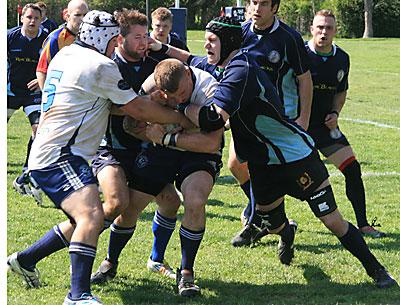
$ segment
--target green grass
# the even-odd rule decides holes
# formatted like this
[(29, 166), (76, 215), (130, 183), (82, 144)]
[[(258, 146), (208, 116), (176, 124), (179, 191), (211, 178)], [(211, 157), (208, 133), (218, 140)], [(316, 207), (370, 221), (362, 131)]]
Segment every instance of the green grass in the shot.
[[(245, 201), (245, 197), (225, 166), (209, 199), (207, 210), (207, 228), (195, 265), (197, 282), (202, 288), (202, 296), (188, 301), (175, 295), (172, 281), (148, 272), (145, 266), (152, 244), (151, 221), (154, 210), (153, 204), (146, 209), (138, 224), (137, 230), (122, 255), (117, 278), (107, 286), (93, 286), (93, 293), (100, 296), (107, 305), (138, 304), (210, 304), (233, 305), (288, 304), (400, 304), (400, 288), (382, 291), (375, 288), (358, 261), (343, 249), (336, 238), (326, 230), (312, 214), (306, 203), (287, 198), (287, 215), (299, 221), (299, 229), (296, 239), (296, 256), (291, 267), (281, 265), (276, 256), (277, 237), (267, 237), (255, 248), (235, 249), (230, 244), (230, 239), (241, 228), (239, 217)], [(363, 40), (338, 40), (337, 43), (351, 55), (351, 69), (349, 97), (341, 116), (341, 127), (351, 143), (362, 165), (367, 196), (368, 218), (377, 217), (388, 237), (379, 240), (367, 239), (370, 248), (396, 279), (400, 281), (400, 173), (400, 122), (399, 118), (400, 106), (399, 72), (400, 68), (400, 39), (385, 39)], [(8, 199), (7, 254), (23, 249), (39, 238), (55, 224), (65, 219), (61, 212), (53, 208), (53, 204), (47, 198), (43, 207), (37, 207), (32, 198), (18, 196), (11, 188), (12, 181), (19, 172), (25, 157), (25, 145), (30, 133), (29, 124), (19, 110), (8, 123), (8, 146), (7, 189)], [(44, 285), (41, 289), (27, 290), (15, 274), (9, 274), (7, 292), (8, 304), (19, 305), (30, 305), (61, 304), (69, 286), (69, 257), (66, 249), (45, 259), (38, 264)], [(355, 223), (355, 218), (350, 205), (345, 196), (343, 179), (331, 165), (327, 164), (332, 176), (331, 180), (339, 207), (345, 217)], [(166, 258), (172, 266), (178, 266), (180, 259), (180, 248), (178, 230), (176, 230), (167, 249)], [(203, 32), (189, 31), (189, 46), (194, 54), (204, 54), (202, 47)], [(108, 238), (108, 232), (100, 237), (95, 269), (106, 255)], [(352, 120), (372, 121), (397, 127), (385, 128)], [(387, 176), (375, 176), (371, 174), (389, 172)]]

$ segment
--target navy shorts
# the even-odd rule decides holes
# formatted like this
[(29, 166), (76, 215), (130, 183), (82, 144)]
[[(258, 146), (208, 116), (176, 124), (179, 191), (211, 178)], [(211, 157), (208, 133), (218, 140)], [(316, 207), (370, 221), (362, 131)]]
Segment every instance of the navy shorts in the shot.
[(30, 173), (31, 178), (37, 183), (44, 192), (54, 203), (57, 208), (60, 208), (61, 204), (66, 197), (85, 186), (92, 184), (96, 184), (96, 180), (88, 163), (81, 156), (67, 155), (62, 157), (56, 162), (42, 169), (36, 170), (31, 170)]
[(215, 182), (222, 166), (221, 156), (214, 154), (198, 153), (185, 151), (181, 151), (160, 146), (149, 145), (148, 147), (143, 149), (138, 155), (135, 161), (134, 180), (134, 189), (138, 190), (147, 194), (157, 196), (167, 184), (175, 182), (177, 189), (180, 190), (181, 185), (185, 178), (191, 174), (198, 171), (205, 171), (209, 173)]
[(342, 148), (350, 145), (347, 139), (342, 132), (340, 137), (335, 139), (331, 137), (329, 128), (325, 126), (320, 126), (322, 127), (308, 129), (307, 131), (313, 139), (315, 143), (315, 146), (326, 158)]
[(129, 187), (132, 188), (133, 184), (133, 171), (135, 167), (135, 160), (137, 155), (140, 151), (140, 145), (138, 145), (137, 149), (122, 150), (105, 147), (100, 147), (97, 151), (95, 157), (92, 159), (91, 166), (93, 170), (93, 173), (96, 177), (100, 171), (105, 167), (111, 165), (116, 165), (121, 167), (124, 171), (127, 181)]
[[(29, 118), (30, 116), (33, 112), (40, 112), (41, 110), (41, 92), (35, 92), (35, 93), (29, 96), (24, 97), (20, 97), (7, 95), (7, 109), (12, 111), (10, 112), (12, 112), (19, 109), (22, 106), (25, 113)], [(31, 122), (31, 125), (39, 123), (37, 122)], [(7, 116), (10, 118), (11, 114)]]
[(318, 153), (314, 151), (307, 157), (297, 161), (282, 165), (266, 165), (254, 164), (248, 161), (248, 166), (251, 179), (253, 193), (257, 204), (266, 205), (272, 203), (279, 198), (285, 195), (289, 195), (298, 199), (303, 200), (308, 199), (315, 191), (329, 176), (327, 169), (319, 157)]

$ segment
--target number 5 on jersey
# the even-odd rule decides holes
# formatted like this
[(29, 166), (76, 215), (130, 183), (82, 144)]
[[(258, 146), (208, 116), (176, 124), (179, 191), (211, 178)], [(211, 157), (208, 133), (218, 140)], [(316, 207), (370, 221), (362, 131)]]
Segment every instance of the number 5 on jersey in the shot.
[(43, 92), (47, 95), (45, 101), (42, 105), (42, 112), (47, 112), (52, 105), (53, 103), (56, 91), (56, 87), (60, 81), (61, 78), (63, 73), (62, 71), (53, 70), (48, 74), (46, 78), (46, 83), (45, 81)]

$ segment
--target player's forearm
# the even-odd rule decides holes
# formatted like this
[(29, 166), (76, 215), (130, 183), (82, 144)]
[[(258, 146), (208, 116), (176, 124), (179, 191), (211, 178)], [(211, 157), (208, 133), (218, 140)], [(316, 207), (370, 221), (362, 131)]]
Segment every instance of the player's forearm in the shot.
[(191, 54), (187, 51), (181, 49), (168, 45), (169, 48), (167, 52), (165, 53), (169, 56), (177, 59), (183, 62), (187, 62), (188, 59)]
[(341, 111), (345, 103), (346, 98), (347, 94), (347, 91), (342, 91), (344, 92), (337, 93), (334, 97), (332, 107), (332, 111), (334, 111), (338, 113), (338, 115)]
[(221, 146), (222, 137), (223, 133), (223, 129), (222, 129), (208, 133), (201, 132), (191, 133), (184, 133), (186, 132), (181, 133), (177, 139), (176, 146), (185, 150), (194, 152), (205, 153), (217, 153)]
[(43, 90), (46, 77), (47, 74), (42, 72), (37, 71), (36, 74), (38, 82), (38, 83), (40, 90)]
[(307, 128), (309, 123), (311, 112), (312, 101), (313, 93), (313, 85), (310, 72), (306, 72), (306, 73), (300, 76), (299, 79), (299, 86), (300, 108), (300, 113), (299, 117), (305, 126), (303, 126), (306, 130)]
[(153, 101), (147, 96), (138, 96), (132, 101), (125, 105), (121, 107), (127, 114), (140, 121), (162, 123), (160, 124), (172, 123), (179, 124), (185, 120), (185, 116), (178, 112), (170, 108), (163, 106), (158, 103)]

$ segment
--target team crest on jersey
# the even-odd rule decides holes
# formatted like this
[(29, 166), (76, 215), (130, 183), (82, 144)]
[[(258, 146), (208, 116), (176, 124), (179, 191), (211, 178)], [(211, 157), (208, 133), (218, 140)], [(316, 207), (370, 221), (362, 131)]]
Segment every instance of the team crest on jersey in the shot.
[(83, 175), (81, 176), (85, 176), (85, 177), (90, 175), (91, 174), (91, 170), (89, 166), (85, 165), (81, 165), (79, 168), (79, 173)]
[(118, 88), (122, 90), (129, 90), (130, 88), (130, 87), (129, 83), (122, 79), (119, 81), (118, 82)]
[(345, 73), (343, 70), (339, 70), (337, 74), (337, 78), (338, 82), (341, 82), (343, 80)]
[(309, 187), (314, 183), (311, 178), (307, 172), (304, 172), (296, 181), (300, 187), (304, 190), (305, 190)]
[(272, 50), (268, 55), (268, 59), (271, 63), (275, 63), (279, 62), (280, 58), (280, 55), (278, 51), (274, 50)]
[(144, 154), (142, 153), (138, 155), (135, 161), (136, 165), (138, 168), (142, 168), (146, 167), (149, 162), (149, 161), (148, 157)]

